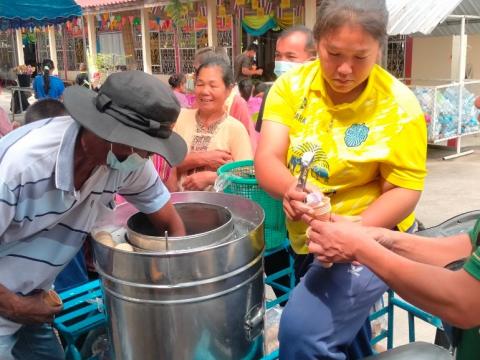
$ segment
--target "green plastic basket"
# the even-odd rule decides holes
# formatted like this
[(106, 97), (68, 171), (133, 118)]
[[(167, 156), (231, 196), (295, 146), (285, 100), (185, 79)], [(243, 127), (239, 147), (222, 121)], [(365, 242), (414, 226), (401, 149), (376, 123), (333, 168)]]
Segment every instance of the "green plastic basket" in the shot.
[(221, 176), (223, 176), (229, 185), (222, 191), (232, 194), (239, 195), (254, 201), (262, 207), (265, 213), (265, 221), (264, 225), (265, 231), (265, 244), (267, 250), (273, 249), (281, 245), (286, 238), (287, 234), (285, 224), (285, 215), (283, 210), (283, 206), (281, 201), (273, 198), (260, 188), (256, 179), (252, 160), (245, 160), (226, 164), (220, 167), (216, 172)]

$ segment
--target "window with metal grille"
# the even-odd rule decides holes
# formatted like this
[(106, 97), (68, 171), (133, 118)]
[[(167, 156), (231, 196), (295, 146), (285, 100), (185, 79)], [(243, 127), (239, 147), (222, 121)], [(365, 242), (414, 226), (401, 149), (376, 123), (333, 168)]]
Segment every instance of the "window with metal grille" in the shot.
[(391, 74), (400, 79), (405, 78), (405, 66), (406, 46), (406, 42), (407, 36), (403, 35), (397, 35), (395, 36), (390, 36), (388, 40), (386, 52), (386, 68)]
[(15, 66), (17, 61), (15, 54), (15, 35), (13, 31), (0, 31), (0, 72), (4, 73), (8, 73), (10, 69), (11, 69)]

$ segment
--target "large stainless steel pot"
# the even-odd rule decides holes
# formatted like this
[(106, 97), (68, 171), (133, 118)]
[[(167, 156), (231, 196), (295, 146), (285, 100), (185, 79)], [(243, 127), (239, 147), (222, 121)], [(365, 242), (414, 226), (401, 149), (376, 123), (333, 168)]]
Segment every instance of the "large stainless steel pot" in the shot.
[[(210, 245), (205, 240), (205, 236), (200, 247), (177, 250), (125, 252), (105, 245), (95, 239), (94, 248), (97, 269), (102, 280), (110, 337), (112, 342), (115, 359), (158, 359), (187, 360), (257, 359), (262, 356), (263, 301), (264, 293), (262, 256), (264, 247), (263, 238), (264, 213), (257, 204), (241, 197), (226, 194), (205, 192), (172, 193), (172, 200), (177, 203), (204, 203), (228, 209), (233, 219), (233, 235), (222, 240), (214, 236)], [(110, 224), (125, 224), (127, 219), (133, 212), (118, 211), (124, 219), (114, 218)], [(93, 238), (98, 231), (109, 227), (104, 225), (93, 232)], [(127, 233), (124, 227), (115, 231)]]

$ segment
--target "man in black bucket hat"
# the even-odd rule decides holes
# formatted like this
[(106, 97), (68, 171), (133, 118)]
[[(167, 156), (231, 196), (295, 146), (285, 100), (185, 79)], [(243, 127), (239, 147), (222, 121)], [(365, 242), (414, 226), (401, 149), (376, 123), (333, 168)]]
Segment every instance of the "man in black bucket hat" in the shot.
[(173, 166), (183, 160), (187, 150), (185, 142), (171, 130), (179, 113), (180, 107), (170, 88), (152, 76), (139, 71), (115, 73), (108, 78), (98, 94), (80, 86), (69, 87), (64, 94), (64, 103), (71, 116), (43, 119), (19, 128), (0, 140), (0, 243), (0, 359), (64, 359), (63, 351), (50, 325), (54, 315), (61, 310), (61, 306), (48, 305), (44, 300), (45, 291), (50, 289), (56, 276), (78, 252), (96, 220), (111, 211), (115, 193), (121, 194), (139, 210), (146, 213), (153, 225), (173, 236), (185, 234), (184, 225), (170, 201), (170, 194), (160, 180), (148, 156), (152, 153), (157, 153)]
[(182, 161), (187, 151), (186, 144), (180, 136), (171, 131), (180, 111), (180, 105), (170, 88), (154, 77), (140, 71), (127, 71), (112, 74), (107, 79), (97, 94), (83, 87), (74, 86), (67, 88), (64, 94), (64, 103), (71, 116), (84, 127), (93, 132), (99, 137), (112, 143), (119, 143), (149, 152), (158, 154), (165, 158), (170, 165), (174, 165)]

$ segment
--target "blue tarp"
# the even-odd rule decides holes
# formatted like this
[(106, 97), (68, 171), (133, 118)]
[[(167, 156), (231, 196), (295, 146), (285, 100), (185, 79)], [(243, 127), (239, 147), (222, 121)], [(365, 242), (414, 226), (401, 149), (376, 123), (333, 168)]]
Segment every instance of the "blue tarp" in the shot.
[(63, 23), (75, 17), (81, 16), (82, 12), (80, 6), (76, 4), (74, 0), (0, 0), (0, 29), (3, 30), (10, 28), (29, 27), (42, 26)]

